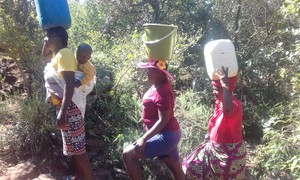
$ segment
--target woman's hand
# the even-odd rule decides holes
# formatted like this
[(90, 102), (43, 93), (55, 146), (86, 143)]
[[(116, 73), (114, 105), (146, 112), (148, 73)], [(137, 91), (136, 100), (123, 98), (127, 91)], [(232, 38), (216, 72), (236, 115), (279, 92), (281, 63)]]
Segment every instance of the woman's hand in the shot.
[(143, 153), (146, 141), (145, 140), (143, 137), (139, 138), (134, 144), (135, 145), (135, 149), (134, 150), (136, 154), (140, 154), (141, 155)]
[(169, 111), (162, 111), (158, 110), (158, 114), (159, 118), (153, 126), (140, 138), (133, 144), (135, 147), (135, 151), (138, 155), (139, 154), (143, 153), (146, 142), (148, 140), (157, 134), (161, 132), (164, 127), (165, 127), (169, 120)]
[(57, 117), (57, 123), (58, 127), (64, 127), (66, 124), (67, 126), (67, 114), (68, 108), (72, 101), (72, 97), (74, 92), (74, 72), (72, 71), (62, 71), (61, 73), (65, 81), (64, 93), (60, 110)]
[(228, 88), (229, 90), (229, 88), (228, 84), (229, 86), (228, 73), (228, 67), (224, 68), (226, 67), (222, 66), (221, 69), (217, 69), (216, 74), (219, 78), (221, 83), (222, 87)]
[(60, 110), (57, 116), (57, 126), (60, 128), (64, 128), (67, 124), (67, 112), (62, 112), (64, 111)]

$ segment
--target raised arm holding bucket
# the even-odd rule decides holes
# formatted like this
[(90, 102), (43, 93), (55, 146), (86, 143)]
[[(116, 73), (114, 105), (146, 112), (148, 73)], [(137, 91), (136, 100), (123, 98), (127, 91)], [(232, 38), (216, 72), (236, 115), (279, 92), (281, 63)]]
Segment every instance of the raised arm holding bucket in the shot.
[(208, 123), (208, 133), (205, 140), (189, 155), (183, 160), (183, 169), (187, 179), (199, 180), (202, 179), (234, 179), (241, 180), (245, 178), (246, 150), (242, 134), (242, 120), (243, 110), (242, 105), (239, 101), (232, 93), (234, 91), (237, 80), (237, 74), (238, 70), (234, 46), (233, 45), (230, 40), (217, 40), (209, 42), (205, 46), (204, 51), (207, 71), (213, 87), (214, 101), (214, 111)]

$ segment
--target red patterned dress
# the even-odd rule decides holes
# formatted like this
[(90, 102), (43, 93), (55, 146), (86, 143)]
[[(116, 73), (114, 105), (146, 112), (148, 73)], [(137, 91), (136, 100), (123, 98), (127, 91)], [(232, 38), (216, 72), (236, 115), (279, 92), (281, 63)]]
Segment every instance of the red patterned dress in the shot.
[(233, 110), (228, 114), (224, 114), (222, 106), (222, 102), (218, 100), (215, 105), (214, 112), (209, 122), (208, 129), (208, 133), (209, 137), (203, 142), (188, 156), (184, 159), (182, 165), (187, 179), (198, 180), (206, 179), (209, 180), (217, 180), (244, 179), (246, 160), (246, 148), (242, 136), (242, 105), (237, 99), (233, 97)]

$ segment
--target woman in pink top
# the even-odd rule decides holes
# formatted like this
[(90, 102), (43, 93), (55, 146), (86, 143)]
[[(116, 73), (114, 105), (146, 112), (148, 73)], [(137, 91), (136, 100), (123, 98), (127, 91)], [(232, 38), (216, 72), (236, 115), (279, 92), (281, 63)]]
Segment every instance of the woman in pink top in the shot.
[(200, 180), (205, 179), (216, 179), (220, 180), (235, 179), (244, 179), (246, 159), (246, 150), (242, 136), (242, 105), (232, 94), (238, 77), (232, 77), (228, 78), (228, 68), (221, 67), (223, 68), (217, 71), (217, 74), (221, 80), (212, 80), (213, 89), (213, 93), (215, 97), (214, 111), (208, 125), (208, 133), (205, 141), (198, 146), (190, 155), (183, 160), (182, 166), (187, 179), (196, 179)]
[(139, 165), (138, 160), (147, 158), (151, 159), (158, 157), (164, 161), (173, 174), (176, 180), (183, 180), (184, 176), (179, 158), (177, 146), (180, 140), (181, 133), (178, 122), (174, 116), (174, 96), (171, 85), (168, 78), (172, 80), (174, 78), (166, 71), (167, 67), (166, 61), (160, 60), (153, 60), (149, 59), (147, 63), (139, 63), (137, 67), (143, 68), (147, 68), (148, 72), (148, 78), (152, 85), (146, 93), (144, 94), (142, 102), (143, 106), (142, 115), (142, 120), (146, 130), (142, 137), (141, 137), (132, 144), (125, 148), (123, 152), (123, 160), (129, 175), (132, 180), (142, 180), (142, 174)]

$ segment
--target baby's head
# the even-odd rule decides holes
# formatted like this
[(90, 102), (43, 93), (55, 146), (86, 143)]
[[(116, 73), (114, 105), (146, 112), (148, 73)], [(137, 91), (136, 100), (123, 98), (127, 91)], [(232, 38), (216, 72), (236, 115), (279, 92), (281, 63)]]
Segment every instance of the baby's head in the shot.
[(83, 64), (87, 62), (91, 57), (92, 51), (92, 49), (90, 45), (86, 44), (82, 43), (84, 44), (80, 44), (77, 49), (76, 56), (77, 61), (79, 64)]

